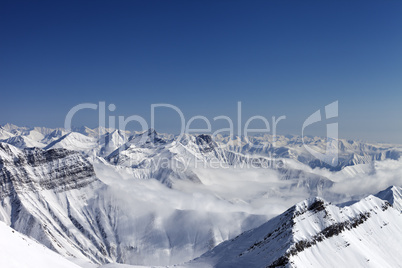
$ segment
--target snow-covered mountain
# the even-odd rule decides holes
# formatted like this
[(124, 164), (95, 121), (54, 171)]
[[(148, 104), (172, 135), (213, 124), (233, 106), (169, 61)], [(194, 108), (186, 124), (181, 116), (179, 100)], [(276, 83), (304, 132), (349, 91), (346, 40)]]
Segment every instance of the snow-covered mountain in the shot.
[[(40, 127), (20, 127), (10, 124), (0, 127), (0, 140), (5, 141), (12, 137), (19, 136), (46, 145), (48, 149), (58, 143), (57, 147), (66, 149), (92, 151), (101, 156), (106, 158), (116, 149), (120, 148), (128, 141), (137, 147), (143, 136), (151, 135), (159, 140), (144, 140), (142, 147), (151, 144), (156, 144), (160, 148), (162, 143), (186, 146), (187, 151), (191, 154), (203, 147), (201, 154), (207, 155), (209, 151), (214, 151), (214, 157), (231, 164), (239, 163), (239, 158), (246, 156), (260, 156), (279, 159), (291, 159), (307, 165), (313, 168), (327, 168), (333, 171), (339, 171), (350, 165), (366, 164), (387, 159), (398, 160), (402, 153), (402, 145), (378, 144), (339, 139), (338, 144), (338, 165), (333, 167), (317, 159), (306, 150), (305, 145), (319, 152), (326, 152), (327, 139), (319, 137), (305, 137), (286, 135), (271, 135), (255, 136), (247, 138), (235, 136), (231, 139), (228, 135), (216, 135), (213, 140), (210, 135), (186, 135), (179, 141), (172, 135), (156, 133), (154, 129), (143, 132), (133, 132), (110, 129), (102, 127), (92, 129), (85, 127), (73, 128), (73, 133), (67, 133), (63, 128), (52, 129)], [(67, 134), (68, 139), (63, 142), (57, 141)], [(25, 147), (35, 146), (32, 142)]]
[[(48, 247), (65, 256), (73, 256), (99, 264), (116, 261), (137, 264), (172, 264), (193, 258), (224, 240), (261, 223), (268, 217), (241, 212), (216, 213), (212, 211), (188, 209), (180, 204), (175, 204), (175, 200), (169, 204), (162, 204), (154, 197), (167, 198), (175, 192), (152, 179), (141, 182), (131, 181), (125, 184), (132, 187), (127, 193), (113, 184), (125, 183), (120, 178), (109, 178), (106, 174), (115, 168), (98, 162), (98, 170), (103, 169), (102, 176), (106, 183), (101, 182), (96, 176), (93, 167), (81, 153), (62, 149), (43, 150), (35, 148), (21, 150), (7, 143), (0, 143), (0, 175), (2, 204), (0, 208), (0, 219), (18, 231), (36, 239)], [(152, 195), (150, 200), (144, 199), (143, 193)], [(127, 197), (134, 189), (137, 193), (137, 196)], [(227, 227), (233, 220), (238, 224)], [(202, 223), (199, 227), (194, 227), (195, 222)], [(176, 229), (179, 223), (180, 230)]]
[(86, 248), (85, 252), (82, 246), (88, 243), (80, 231), (84, 231), (75, 217), (85, 217), (86, 211), (87, 194), (92, 195), (93, 191), (104, 185), (97, 179), (92, 166), (80, 153), (63, 149), (54, 149), (45, 151), (37, 148), (33, 148), (21, 150), (5, 143), (0, 143), (0, 168), (1, 196), (0, 219), (19, 232), (32, 237), (51, 249), (55, 250), (65, 256), (73, 256), (97, 262), (96, 254), (103, 248), (101, 243), (97, 249)]
[(97, 147), (97, 140), (91, 137), (88, 137), (79, 133), (73, 132), (71, 132), (66, 134), (58, 139), (48, 144), (44, 149), (62, 148), (70, 150), (88, 152)]
[(63, 130), (57, 129), (56, 129), (52, 131), (44, 136), (44, 137), (41, 141), (42, 143), (49, 144), (57, 140), (63, 136), (67, 134), (67, 132)]
[(402, 214), (402, 188), (400, 187), (394, 186), (390, 186), (390, 187), (376, 194), (376, 197), (380, 198), (380, 199), (388, 201), (392, 206), (394, 209), (399, 210)]
[(108, 132), (101, 136), (99, 140), (99, 144), (100, 148), (99, 154), (102, 156), (107, 156), (111, 154), (114, 151), (124, 145), (127, 141), (127, 135), (125, 132), (118, 130), (113, 130), (112, 132)]
[[(401, 210), (402, 161), (398, 158), (402, 151), (401, 146), (340, 140), (338, 144), (340, 164), (334, 168), (318, 161), (306, 151), (299, 136), (277, 136), (275, 147), (271, 136), (257, 136), (247, 140), (242, 137), (219, 136), (215, 139), (205, 134), (184, 135), (182, 139), (152, 130), (129, 133), (118, 130), (80, 128), (78, 132), (66, 132), (62, 129), (32, 128), (5, 125), (0, 131), (4, 138), (0, 142), (0, 220), (20, 232), (31, 237), (63, 256), (96, 266), (108, 263), (122, 263), (136, 265), (172, 265), (182, 263), (193, 266), (211, 263), (225, 267), (225, 262), (214, 262), (215, 256), (234, 257), (231, 247), (240, 248), (248, 246), (248, 240), (232, 240), (240, 244), (224, 249), (224, 245), (242, 233), (253, 232), (264, 226), (270, 226), (280, 217), (283, 225), (289, 227), (285, 232), (289, 243), (275, 243), (268, 247), (278, 253), (256, 264), (271, 265), (266, 262), (283, 256), (300, 241), (294, 239), (292, 222), (283, 215), (274, 218), (296, 203), (305, 200), (290, 210), (303, 216), (297, 218), (307, 226), (302, 239), (313, 239), (333, 223), (340, 224), (348, 220), (352, 225), (355, 216), (366, 208), (379, 217), (392, 217), (376, 210), (382, 199), (393, 205), (392, 210)], [(318, 150), (325, 149), (326, 139), (306, 137), (305, 144)], [(314, 213), (300, 204), (311, 207), (315, 201), (322, 202), (326, 212), (330, 211), (333, 218), (326, 216), (323, 220), (321, 210)], [(256, 250), (243, 253), (245, 262), (263, 254)], [(290, 257), (288, 264), (314, 248), (312, 246)], [(391, 185), (397, 185), (380, 192), (367, 203), (364, 198)], [(337, 203), (343, 203), (342, 207), (332, 205), (315, 196)], [(354, 248), (350, 254), (362, 257)], [(321, 246), (324, 253), (334, 249)], [(378, 237), (374, 235), (368, 243), (373, 243)], [(255, 237), (267, 231), (263, 228)], [(318, 260), (314, 265), (323, 265)], [(277, 249), (274, 244), (283, 247)]]
[(0, 127), (0, 140), (4, 140), (12, 137), (15, 136), (15, 135), (9, 132), (1, 126)]
[(7, 143), (22, 149), (25, 148), (32, 147), (41, 148), (45, 147), (45, 144), (38, 142), (32, 139), (31, 139), (27, 136), (17, 135), (19, 136), (13, 136), (7, 139), (1, 140), (1, 142)]
[(320, 198), (313, 198), (300, 202), (283, 213), (257, 228), (243, 233), (232, 240), (226, 241), (200, 257), (190, 262), (185, 266), (192, 267), (333, 267), (401, 267), (402, 233), (402, 215), (400, 209), (400, 193), (402, 189), (394, 186), (381, 192), (378, 196), (393, 200), (393, 206), (387, 201), (371, 195), (349, 206), (339, 207), (328, 203)]

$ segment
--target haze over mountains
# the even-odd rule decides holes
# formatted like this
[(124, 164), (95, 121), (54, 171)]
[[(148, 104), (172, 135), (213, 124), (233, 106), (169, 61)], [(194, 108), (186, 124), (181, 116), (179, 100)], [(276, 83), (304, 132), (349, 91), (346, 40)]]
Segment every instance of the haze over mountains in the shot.
[[(339, 164), (331, 166), (315, 158), (305, 149), (304, 144), (318, 151), (325, 152), (326, 138), (305, 137), (304, 142), (299, 136), (277, 136), (274, 145), (272, 136), (255, 136), (248, 140), (241, 137), (218, 136), (214, 139), (207, 134), (186, 135), (179, 141), (172, 135), (158, 133), (154, 130), (130, 133), (119, 130), (78, 128), (68, 134), (64, 129), (26, 128), (8, 124), (0, 128), (0, 177), (1, 193), (0, 220), (16, 231), (33, 239), (68, 259), (64, 261), (87, 267), (96, 267), (109, 263), (153, 266), (179, 265), (189, 267), (264, 267), (285, 265), (295, 267), (322, 267), (335, 266), (340, 261), (358, 267), (399, 267), (401, 260), (397, 253), (402, 250), (401, 193), (402, 177), (401, 146), (345, 140), (338, 140)], [(7, 231), (8, 227), (3, 224), (0, 229)]]

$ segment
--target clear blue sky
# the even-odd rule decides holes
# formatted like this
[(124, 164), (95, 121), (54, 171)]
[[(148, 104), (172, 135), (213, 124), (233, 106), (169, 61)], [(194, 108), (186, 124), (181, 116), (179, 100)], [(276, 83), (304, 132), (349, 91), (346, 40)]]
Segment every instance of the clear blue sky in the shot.
[[(402, 143), (402, 1), (118, 1), (14, 1), (1, 1), (0, 8), (0, 125), (9, 122), (19, 125), (61, 127), (70, 108), (80, 103), (104, 101), (115, 104), (117, 108), (111, 115), (140, 115), (149, 120), (151, 103), (170, 103), (180, 108), (188, 119), (194, 115), (203, 115), (212, 120), (214, 116), (227, 115), (235, 119), (237, 101), (242, 101), (244, 118), (258, 114), (266, 117), (286, 115), (287, 119), (277, 127), (280, 133), (301, 134), (302, 123), (310, 114), (335, 100), (339, 100), (339, 136), (348, 138)], [(159, 131), (174, 132), (177, 121), (173, 112), (167, 111), (159, 115)], [(96, 126), (96, 116), (93, 111), (77, 115), (73, 124)], [(321, 125), (310, 134), (325, 135), (325, 126)]]

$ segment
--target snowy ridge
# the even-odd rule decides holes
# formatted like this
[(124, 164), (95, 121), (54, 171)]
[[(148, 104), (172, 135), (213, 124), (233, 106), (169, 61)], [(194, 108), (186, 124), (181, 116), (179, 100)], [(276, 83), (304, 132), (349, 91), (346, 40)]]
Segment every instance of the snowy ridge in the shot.
[[(277, 267), (281, 266), (298, 267), (337, 267), (341, 266), (366, 267), (400, 267), (399, 253), (402, 249), (401, 241), (402, 237), (402, 214), (396, 209), (392, 208), (389, 203), (374, 196), (370, 196), (348, 207), (340, 208), (330, 204), (319, 198), (310, 199), (299, 203), (277, 217), (257, 228), (246, 232), (231, 240), (225, 242), (186, 265), (188, 267)], [(382, 194), (392, 194), (392, 188), (385, 190)], [(400, 191), (401, 187), (393, 187), (394, 189)], [(389, 239), (382, 239), (389, 236)]]
[(56, 148), (62, 148), (70, 150), (80, 151), (84, 151), (85, 152), (90, 151), (94, 148), (96, 147), (97, 143), (96, 139), (82, 135), (82, 134), (74, 132), (72, 132), (63, 136), (47, 145), (44, 149), (46, 150)]

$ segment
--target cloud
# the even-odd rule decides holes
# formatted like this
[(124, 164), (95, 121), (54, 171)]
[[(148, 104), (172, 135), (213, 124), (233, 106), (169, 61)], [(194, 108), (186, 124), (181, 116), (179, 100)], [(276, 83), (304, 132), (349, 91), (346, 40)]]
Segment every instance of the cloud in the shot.
[(360, 165), (348, 167), (344, 170), (332, 174), (328, 177), (336, 182), (331, 190), (332, 193), (347, 196), (351, 198), (360, 198), (370, 194), (374, 194), (392, 185), (402, 186), (402, 160), (393, 160), (387, 159), (387, 160), (375, 162), (371, 165)]
[[(203, 183), (176, 180), (171, 189), (153, 178), (147, 178), (146, 170), (142, 170), (115, 166), (95, 161), (94, 165), (97, 176), (107, 185), (107, 192), (102, 194), (108, 195), (107, 201), (118, 208), (118, 230), (125, 235), (121, 238), (123, 244), (141, 245), (140, 253), (144, 260), (153, 264), (179, 263), (195, 257), (221, 242), (235, 236), (244, 231), (258, 226), (297, 203), (309, 197), (309, 192), (304, 188), (294, 187), (295, 180), (282, 180), (279, 171), (270, 169), (212, 168), (198, 168), (193, 170)], [(286, 162), (286, 167), (326, 177), (334, 181), (334, 186), (321, 192), (323, 197), (332, 203), (340, 203), (375, 193), (392, 185), (402, 185), (402, 161), (386, 160), (370, 165), (359, 165), (346, 168), (338, 172), (331, 172), (325, 169), (312, 169), (307, 166), (291, 160)], [(168, 259), (163, 259), (166, 249), (173, 252)], [(154, 259), (155, 253), (161, 259)], [(172, 238), (179, 239), (172, 242)], [(171, 248), (170, 243), (176, 248)]]

